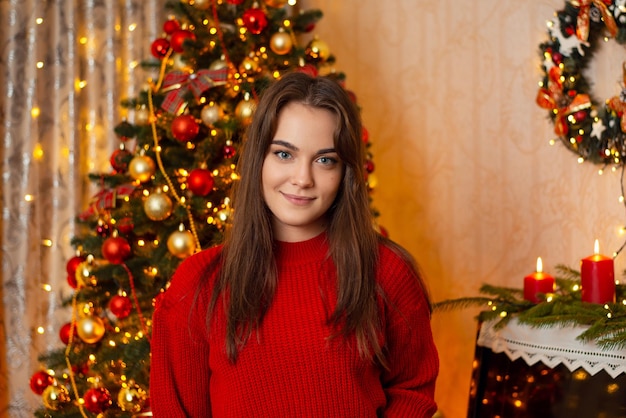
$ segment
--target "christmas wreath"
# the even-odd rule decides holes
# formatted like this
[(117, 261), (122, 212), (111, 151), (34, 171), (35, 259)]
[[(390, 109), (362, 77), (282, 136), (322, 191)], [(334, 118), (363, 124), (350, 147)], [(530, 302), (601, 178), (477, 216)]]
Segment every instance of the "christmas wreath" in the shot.
[(622, 45), (626, 42), (626, 0), (568, 0), (563, 9), (556, 12), (555, 17), (548, 22), (549, 40), (540, 45), (543, 75), (536, 101), (539, 106), (549, 110), (549, 116), (553, 123), (555, 133), (568, 149), (579, 155), (580, 160), (606, 165), (623, 165), (626, 160), (626, 63), (622, 69), (623, 86), (621, 92), (599, 103), (591, 91), (591, 84), (582, 73), (593, 57), (602, 39), (612, 38)]

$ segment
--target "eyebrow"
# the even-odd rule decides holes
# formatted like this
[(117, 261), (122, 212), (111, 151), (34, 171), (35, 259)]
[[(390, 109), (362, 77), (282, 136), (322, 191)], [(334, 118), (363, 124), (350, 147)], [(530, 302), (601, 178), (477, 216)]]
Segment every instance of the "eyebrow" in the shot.
[[(271, 144), (274, 145), (278, 145), (283, 146), (293, 151), (299, 151), (299, 148), (292, 144), (286, 141), (282, 140), (273, 140)], [(331, 153), (336, 153), (336, 152), (335, 148), (328, 148), (324, 149), (321, 149), (316, 152), (316, 155)]]

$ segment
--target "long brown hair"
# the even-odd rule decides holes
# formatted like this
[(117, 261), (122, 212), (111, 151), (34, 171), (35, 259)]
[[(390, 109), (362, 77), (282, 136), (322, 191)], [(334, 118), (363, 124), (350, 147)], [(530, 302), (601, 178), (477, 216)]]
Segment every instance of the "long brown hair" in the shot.
[(264, 161), (277, 127), (277, 119), (280, 112), (288, 103), (295, 102), (327, 110), (336, 115), (339, 122), (335, 133), (334, 147), (344, 166), (344, 173), (337, 197), (329, 210), (327, 234), (329, 243), (329, 255), (337, 268), (337, 303), (329, 321), (346, 336), (355, 333), (359, 352), (363, 357), (371, 359), (372, 355), (385, 364), (378, 336), (380, 325), (376, 300), (377, 288), (375, 279), (379, 237), (373, 226), (364, 171), (365, 150), (361, 135), (362, 126), (358, 109), (342, 86), (328, 77), (313, 77), (297, 71), (285, 75), (269, 87), (262, 95), (247, 133), (237, 167), (241, 178), (232, 189), (233, 222), (224, 240), (221, 271), (209, 307), (209, 317), (219, 299), (224, 300), (227, 318), (226, 351), (232, 362), (236, 361), (238, 352), (245, 344), (254, 329), (258, 327), (273, 298), (277, 283), (271, 215), (263, 199), (261, 174)]

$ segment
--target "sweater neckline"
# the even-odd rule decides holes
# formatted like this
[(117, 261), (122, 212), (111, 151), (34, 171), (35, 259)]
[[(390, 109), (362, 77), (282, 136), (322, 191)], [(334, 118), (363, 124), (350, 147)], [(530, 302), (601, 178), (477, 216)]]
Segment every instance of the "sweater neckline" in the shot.
[(296, 264), (311, 261), (318, 261), (325, 258), (328, 252), (328, 244), (326, 232), (323, 232), (316, 236), (308, 240), (296, 242), (275, 241), (275, 253), (276, 261), (281, 264)]

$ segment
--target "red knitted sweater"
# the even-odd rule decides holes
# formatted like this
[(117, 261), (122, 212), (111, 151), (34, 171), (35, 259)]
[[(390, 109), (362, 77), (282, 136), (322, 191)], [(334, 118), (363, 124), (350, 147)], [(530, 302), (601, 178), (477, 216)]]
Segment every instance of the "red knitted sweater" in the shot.
[(359, 357), (355, 338), (328, 337), (334, 330), (326, 323), (336, 300), (334, 264), (324, 258), (328, 250), (325, 233), (311, 240), (295, 243), (278, 243), (276, 258), (279, 278), (276, 294), (259, 330), (254, 332), (233, 365), (225, 355), (225, 319), (222, 307), (219, 303), (208, 333), (205, 326), (206, 307), (211, 293), (209, 284), (199, 295), (197, 290), (207, 265), (219, 251), (218, 247), (206, 250), (186, 259), (179, 267), (169, 288), (157, 305), (153, 319), (150, 399), (153, 415), (158, 418), (196, 417), (235, 418), (296, 418), (365, 417), (431, 418), (435, 412), (434, 392), (439, 363), (431, 332), (429, 313), (424, 293), (416, 277), (405, 261), (389, 249), (381, 245), (378, 279), (388, 301), (379, 301), (383, 324), (383, 340), (389, 370)]

